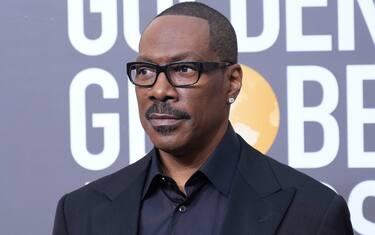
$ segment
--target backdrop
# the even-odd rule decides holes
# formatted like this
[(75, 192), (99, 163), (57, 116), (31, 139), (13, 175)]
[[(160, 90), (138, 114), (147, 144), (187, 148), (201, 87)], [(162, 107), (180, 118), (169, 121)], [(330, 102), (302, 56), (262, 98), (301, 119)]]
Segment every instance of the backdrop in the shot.
[[(151, 19), (159, 12), (177, 1), (167, 0), (148, 1), (126, 0), (1, 0), (0, 8), (0, 233), (8, 235), (51, 234), (56, 203), (62, 195), (98, 178), (116, 171), (141, 157), (152, 147), (139, 123), (133, 85), (128, 82), (124, 64), (135, 59), (140, 34)], [(349, 205), (356, 234), (375, 234), (375, 0), (227, 0), (219, 1), (203, 1), (217, 9), (230, 19), (238, 34), (239, 60), (245, 70), (244, 87), (232, 110), (231, 121), (237, 131), (250, 143), (263, 152), (278, 160), (294, 167), (328, 185), (346, 198)]]

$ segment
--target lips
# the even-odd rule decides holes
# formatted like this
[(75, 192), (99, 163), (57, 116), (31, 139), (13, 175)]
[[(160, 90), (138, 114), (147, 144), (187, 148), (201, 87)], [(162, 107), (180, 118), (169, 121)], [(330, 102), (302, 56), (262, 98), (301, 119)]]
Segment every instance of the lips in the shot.
[(148, 118), (152, 125), (155, 126), (167, 126), (176, 125), (184, 119), (180, 118), (177, 117), (173, 115), (156, 113), (151, 113)]
[(172, 107), (170, 103), (167, 102), (155, 101), (147, 110), (145, 113), (145, 117), (150, 123), (154, 128), (159, 129), (162, 127), (164, 128), (163, 130), (168, 127), (169, 129), (167, 130), (175, 129), (182, 122), (187, 120), (191, 118), (189, 114), (187, 112)]
[(173, 115), (167, 114), (157, 113), (153, 113), (149, 115), (149, 119), (181, 119)]

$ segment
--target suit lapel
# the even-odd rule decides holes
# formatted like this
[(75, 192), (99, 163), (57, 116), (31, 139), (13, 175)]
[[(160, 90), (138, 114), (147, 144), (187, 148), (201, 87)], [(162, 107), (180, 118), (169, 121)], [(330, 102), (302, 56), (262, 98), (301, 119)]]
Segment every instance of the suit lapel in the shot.
[[(222, 229), (222, 234), (233, 234), (240, 235), (244, 234), (267, 235), (275, 234), (280, 223), (295, 193), (295, 188), (281, 188), (265, 156), (249, 146), (241, 138), (241, 147), (242, 149), (237, 174), (234, 179), (229, 197), (228, 211)], [(106, 184), (97, 190), (101, 192), (109, 199), (107, 203), (99, 206), (93, 210), (91, 221), (89, 235), (117, 234), (136, 235), (137, 231), (139, 214), (141, 202), (141, 196), (147, 171), (153, 151), (140, 161), (128, 167), (126, 171), (120, 171), (118, 175), (107, 181), (108, 185)]]
[(275, 234), (280, 223), (295, 193), (295, 188), (288, 188), (282, 189), (279, 184), (265, 156), (249, 146), (241, 139), (241, 146), (242, 150), (239, 165), (239, 170), (233, 182), (232, 189), (230, 194), (227, 214), (222, 229), (222, 234), (230, 234), (243, 235), (241, 234), (268, 235)]
[(89, 234), (93, 235), (114, 234), (136, 235), (137, 231), (139, 214), (141, 202), (141, 196), (148, 167), (151, 153), (149, 153), (145, 158), (145, 159), (131, 166), (132, 169), (127, 169), (126, 174), (118, 176), (116, 180), (108, 181), (113, 183), (102, 190), (109, 200), (106, 204), (100, 206), (94, 209), (91, 220), (91, 226), (92, 230)]

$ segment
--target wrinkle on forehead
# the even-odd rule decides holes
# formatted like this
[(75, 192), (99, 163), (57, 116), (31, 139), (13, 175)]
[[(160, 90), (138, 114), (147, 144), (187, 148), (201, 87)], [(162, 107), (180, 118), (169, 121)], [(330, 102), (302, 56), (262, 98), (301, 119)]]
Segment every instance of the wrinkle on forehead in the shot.
[(150, 23), (142, 35), (139, 47), (139, 54), (138, 59), (145, 59), (154, 61), (157, 60), (162, 60), (166, 62), (188, 59), (204, 59), (208, 57), (212, 57), (217, 55), (210, 49), (209, 38), (209, 26), (207, 21), (198, 17), (167, 15), (165, 16), (160, 16)]
[(194, 51), (186, 51), (188, 52), (184, 52), (177, 54), (175, 54), (170, 56), (166, 56), (162, 57), (157, 55), (141, 55), (143, 54), (138, 55), (136, 61), (143, 62), (157, 63), (156, 62), (156, 60), (162, 60), (168, 62), (188, 61), (202, 61), (206, 59), (208, 59), (202, 56)]

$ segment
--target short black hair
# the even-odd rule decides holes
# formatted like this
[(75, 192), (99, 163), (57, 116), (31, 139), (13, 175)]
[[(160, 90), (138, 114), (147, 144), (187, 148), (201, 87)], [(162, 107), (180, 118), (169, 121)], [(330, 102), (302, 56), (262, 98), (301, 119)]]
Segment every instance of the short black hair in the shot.
[(234, 29), (229, 20), (222, 14), (216, 10), (202, 3), (196, 2), (185, 2), (176, 4), (160, 13), (155, 18), (162, 16), (169, 15), (176, 15), (191, 16), (200, 18), (204, 19), (208, 21), (209, 28), (210, 42), (210, 47), (218, 56), (220, 60), (232, 63), (237, 63), (238, 56), (237, 41), (236, 34)]

